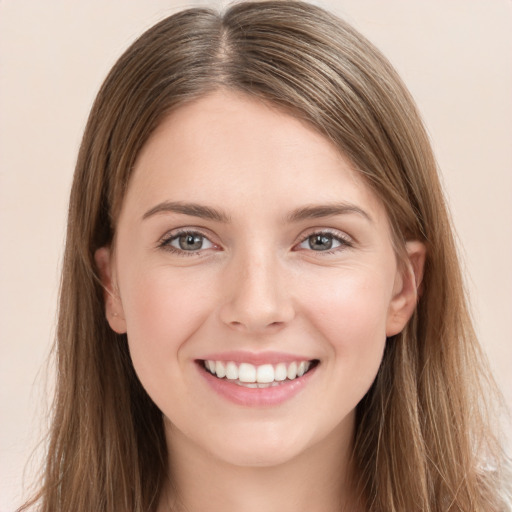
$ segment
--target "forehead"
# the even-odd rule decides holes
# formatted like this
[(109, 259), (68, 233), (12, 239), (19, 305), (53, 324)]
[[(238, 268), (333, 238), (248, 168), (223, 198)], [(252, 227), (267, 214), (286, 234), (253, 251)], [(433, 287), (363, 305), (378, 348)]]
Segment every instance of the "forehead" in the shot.
[(125, 202), (143, 207), (165, 200), (191, 200), (235, 209), (241, 212), (250, 204), (255, 203), (269, 210), (298, 207), (306, 203), (329, 203), (347, 200), (363, 203), (368, 208), (384, 213), (380, 202), (348, 160), (330, 141), (311, 126), (278, 108), (242, 94), (220, 90), (179, 107), (166, 117), (142, 149), (137, 159)]

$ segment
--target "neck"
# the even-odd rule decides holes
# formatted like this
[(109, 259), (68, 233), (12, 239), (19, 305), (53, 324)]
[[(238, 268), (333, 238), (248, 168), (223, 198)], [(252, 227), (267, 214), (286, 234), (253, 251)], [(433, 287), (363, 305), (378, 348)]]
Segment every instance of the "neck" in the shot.
[(204, 512), (231, 512), (242, 510), (246, 512), (279, 512), (291, 510), (295, 512), (359, 512), (363, 510), (356, 503), (354, 487), (351, 483), (350, 458), (352, 443), (352, 430), (341, 426), (325, 439), (290, 460), (273, 466), (255, 467), (240, 466), (218, 459), (188, 441), (177, 429), (167, 428), (168, 434), (170, 484), (164, 495), (159, 512)]

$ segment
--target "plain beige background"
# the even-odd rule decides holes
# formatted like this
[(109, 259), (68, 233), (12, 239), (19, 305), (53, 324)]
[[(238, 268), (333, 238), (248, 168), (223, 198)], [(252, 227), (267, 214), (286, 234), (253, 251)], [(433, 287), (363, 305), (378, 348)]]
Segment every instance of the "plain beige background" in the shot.
[[(61, 254), (63, 246), (67, 199), (77, 150), (88, 112), (98, 87), (114, 61), (136, 36), (169, 13), (191, 5), (220, 5), (216, 2), (192, 2), (165, 0), (72, 0), (0, 0), (0, 413), (0, 512), (12, 510), (21, 498), (23, 469), (44, 428), (44, 416), (48, 395), (44, 366), (53, 336)], [(315, 3), (330, 7), (355, 25), (389, 57), (410, 88), (424, 116), (439, 161), (460, 241), (477, 328), (508, 403), (512, 404), (512, 154), (512, 2), (508, 0), (334, 0)], [(30, 482), (34, 464), (27, 466), (25, 485)], [(51, 390), (51, 373), (47, 384)]]

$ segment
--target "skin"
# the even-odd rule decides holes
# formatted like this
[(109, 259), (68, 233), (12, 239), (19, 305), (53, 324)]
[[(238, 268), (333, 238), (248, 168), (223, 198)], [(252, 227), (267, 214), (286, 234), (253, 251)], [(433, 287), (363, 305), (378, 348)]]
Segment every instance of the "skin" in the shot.
[[(400, 332), (414, 311), (425, 253), (422, 243), (407, 242), (408, 262), (400, 267), (393, 249), (387, 216), (380, 201), (332, 144), (305, 123), (266, 104), (223, 89), (176, 109), (157, 129), (139, 155), (117, 223), (115, 248), (99, 248), (96, 257), (106, 291), (106, 318), (117, 333), (127, 332), (134, 367), (145, 389), (163, 412), (170, 457), (170, 473), (177, 492), (165, 491), (159, 510), (168, 510), (170, 502), (189, 511), (307, 511), (358, 510), (350, 483), (350, 454), (356, 406), (372, 384), (380, 364), (387, 337)], [(278, 406), (251, 407), (235, 404), (214, 392), (202, 377), (196, 361), (209, 353), (237, 350), (255, 353), (273, 351), (295, 354), (321, 362), (299, 393)], [(165, 202), (195, 203), (222, 211), (227, 221), (162, 210)], [(349, 211), (310, 218), (287, 218), (299, 208), (338, 204), (350, 205)], [(202, 234), (203, 247), (195, 252), (180, 250), (176, 230), (184, 228)], [(310, 235), (325, 232), (332, 249), (312, 250)]]

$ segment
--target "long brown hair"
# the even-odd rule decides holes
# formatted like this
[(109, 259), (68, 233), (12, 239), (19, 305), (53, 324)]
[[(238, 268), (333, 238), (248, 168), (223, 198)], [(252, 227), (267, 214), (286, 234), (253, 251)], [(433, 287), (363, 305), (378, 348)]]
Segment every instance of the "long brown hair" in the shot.
[(140, 37), (119, 59), (101, 88), (91, 112), (80, 149), (70, 201), (67, 238), (62, 277), (57, 338), (58, 382), (46, 464), (40, 493), (33, 501), (45, 512), (155, 511), (166, 478), (167, 454), (161, 414), (141, 386), (132, 368), (125, 335), (116, 335), (105, 321), (103, 292), (94, 260), (95, 249), (110, 244), (115, 234), (116, 218), (138, 153), (154, 129), (172, 109), (220, 87), (239, 91), (278, 106), (315, 127), (347, 156), (383, 201), (391, 222), (397, 254), (402, 257), (406, 239), (422, 240), (428, 248), (425, 270), (417, 311), (403, 332), (389, 339), (377, 378), (358, 407), (353, 456), (357, 471), (357, 483), (368, 510), (383, 512), (424, 511), (497, 511), (503, 508), (498, 488), (503, 477), (501, 449), (489, 426), (486, 407), (497, 394), (472, 328), (451, 228), (430, 144), (415, 104), (391, 65), (369, 42), (346, 23), (317, 7), (294, 1), (241, 2), (221, 14), (205, 9), (189, 9), (163, 20)]

